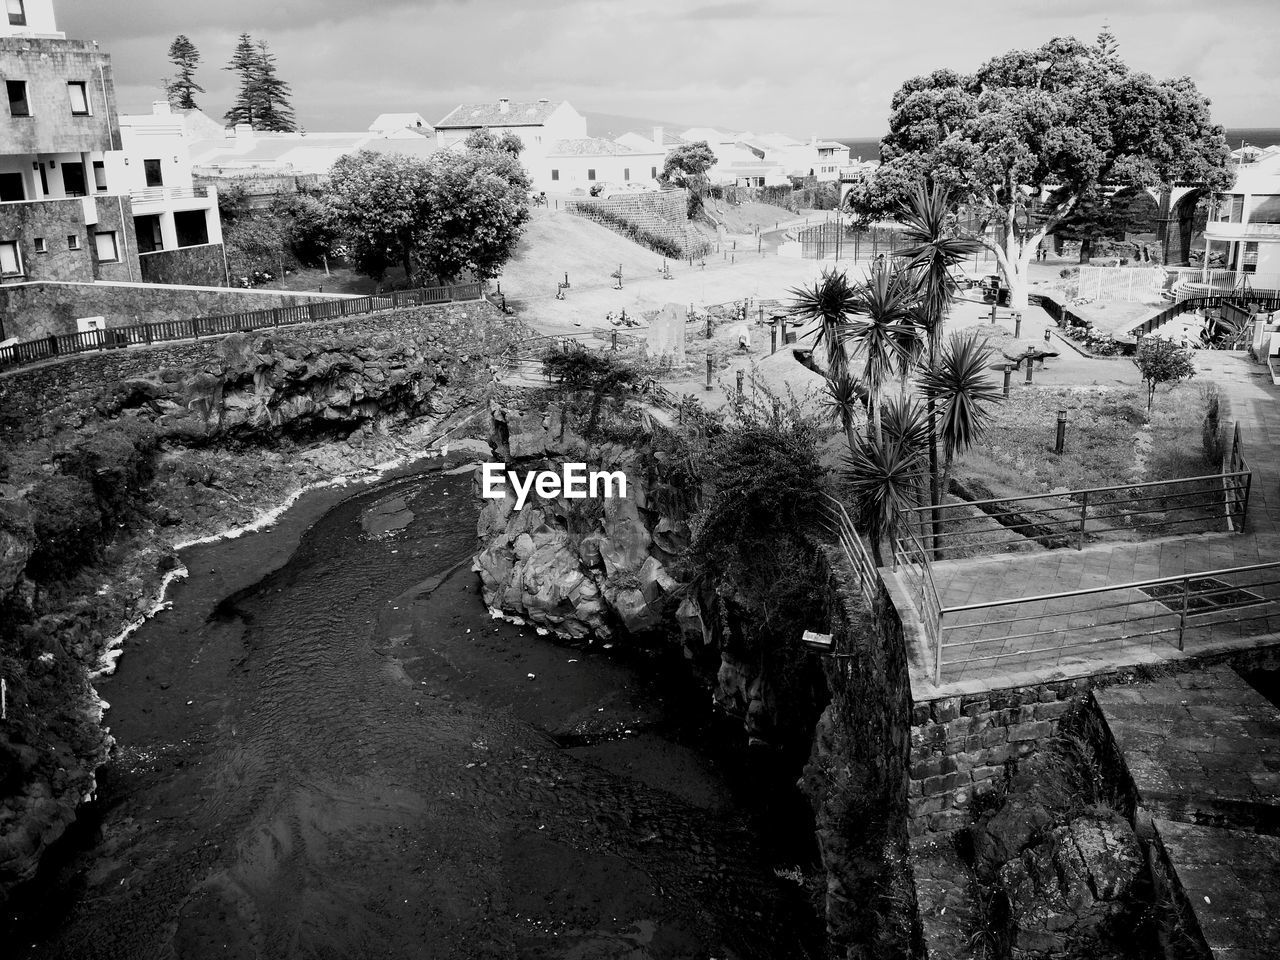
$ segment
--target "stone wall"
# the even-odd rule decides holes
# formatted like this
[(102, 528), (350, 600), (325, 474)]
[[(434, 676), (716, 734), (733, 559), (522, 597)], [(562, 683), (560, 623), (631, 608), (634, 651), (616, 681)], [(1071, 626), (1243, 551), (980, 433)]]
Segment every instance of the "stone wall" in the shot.
[[(127, 198), (112, 196), (93, 197), (4, 204), (0, 209), (0, 239), (18, 241), (26, 281), (45, 281), (91, 282), (95, 280), (136, 281), (140, 280), (140, 269), (137, 265), (137, 246), (131, 205)], [(98, 259), (94, 233), (115, 232), (119, 261), (103, 262)], [(86, 204), (92, 209), (95, 223), (86, 225)], [(46, 252), (36, 252), (35, 238), (44, 239)], [(79, 248), (73, 250), (69, 239), (73, 235)]]
[(223, 244), (203, 244), (169, 250), (161, 250), (139, 255), (142, 281), (153, 284), (169, 284), (218, 287), (226, 285), (226, 270)]
[(914, 890), (905, 869), (907, 837), (904, 827), (907, 810), (911, 709), (910, 690), (902, 624), (883, 589), (873, 610), (867, 610), (843, 554), (829, 546), (819, 551), (817, 578), (826, 585), (827, 609), (822, 613), (833, 637), (833, 653), (826, 668), (831, 700), (817, 724), (812, 754), (800, 784), (814, 808), (816, 834), (827, 878), (826, 911), (828, 934), (837, 956), (856, 944), (868, 958), (907, 956), (916, 914)]
[[(0, 142), (8, 154), (80, 153), (121, 148), (120, 137), (112, 122), (117, 110), (110, 56), (88, 41), (25, 37), (0, 37), (0, 77), (26, 80), (30, 117), (11, 117), (8, 109), (0, 111)], [(90, 109), (88, 116), (72, 115), (67, 85), (71, 81), (85, 82)], [(87, 177), (92, 184), (92, 170), (86, 170)]]
[(212, 287), (150, 285), (134, 283), (34, 283), (0, 287), (0, 313), (6, 336), (27, 340), (55, 334), (76, 333), (76, 318), (104, 315), (111, 327), (273, 308), (339, 298), (334, 295), (317, 295), (274, 290), (238, 290)]
[(1091, 678), (1060, 681), (959, 697), (949, 697), (915, 704), (912, 711), (908, 819), (908, 831), (913, 837), (932, 832), (947, 832), (964, 826), (969, 821), (969, 808), (974, 798), (992, 790), (1008, 762), (1034, 754), (1039, 740), (1058, 735), (1064, 719), (1081, 708), (1093, 684)]
[(707, 243), (691, 231), (687, 220), (688, 190), (679, 189), (612, 197), (608, 199), (593, 198), (568, 201), (565, 206), (568, 212), (592, 219), (643, 245), (650, 245), (645, 238), (654, 237), (675, 245), (683, 252), (682, 256), (694, 256), (703, 253)]

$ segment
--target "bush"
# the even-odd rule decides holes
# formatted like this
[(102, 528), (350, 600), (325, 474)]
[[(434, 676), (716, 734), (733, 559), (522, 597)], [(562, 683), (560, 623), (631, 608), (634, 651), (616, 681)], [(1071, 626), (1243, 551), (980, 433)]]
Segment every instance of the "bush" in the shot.
[(44, 584), (66, 579), (96, 557), (103, 535), (103, 518), (92, 485), (78, 476), (56, 475), (39, 481), (25, 498), (33, 513), (33, 524), (37, 545), (27, 565), (28, 575), (38, 583)]
[(130, 512), (140, 499), (142, 490), (151, 480), (153, 473), (153, 453), (157, 444), (154, 429), (141, 423), (130, 423), (129, 426), (109, 427), (82, 441), (60, 458), (61, 470), (69, 476), (76, 477), (90, 484), (104, 524), (113, 525)]

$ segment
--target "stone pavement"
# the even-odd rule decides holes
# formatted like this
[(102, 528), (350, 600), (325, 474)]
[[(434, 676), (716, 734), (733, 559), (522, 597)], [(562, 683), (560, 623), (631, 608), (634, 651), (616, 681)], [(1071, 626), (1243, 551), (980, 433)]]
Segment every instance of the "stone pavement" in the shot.
[[(1253, 475), (1244, 533), (1201, 534), (1140, 542), (942, 562), (931, 565), (942, 608), (1019, 598), (1280, 561), (1280, 388), (1273, 385), (1264, 367), (1239, 354), (1206, 350), (1197, 354), (1198, 380), (1215, 385), (1225, 402), (1223, 415), (1239, 425), (1244, 457)], [(1014, 671), (1039, 677), (1076, 676), (1120, 666), (1182, 657), (1177, 648), (1179, 616), (1173, 608), (1133, 589), (1076, 598), (1029, 602), (944, 615), (944, 683), (996, 685)], [(1206, 610), (1189, 616), (1183, 638), (1187, 655), (1280, 641), (1280, 611), (1244, 594), (1232, 594), (1226, 609)], [(1107, 376), (1109, 370), (1137, 376), (1131, 363), (1065, 356), (1058, 370), (1074, 369), (1074, 382), (1130, 382)], [(1280, 601), (1280, 571), (1233, 574), (1224, 580), (1264, 600)], [(931, 668), (932, 659), (922, 650), (918, 661)]]
[(1274, 908), (1280, 889), (1280, 738), (1280, 711), (1227, 666), (1218, 666), (1146, 683), (1096, 689), (1093, 694), (1133, 788), (1136, 824), (1162, 849), (1176, 891), (1180, 889), (1213, 956), (1222, 960), (1259, 960), (1280, 955), (1280, 913)]

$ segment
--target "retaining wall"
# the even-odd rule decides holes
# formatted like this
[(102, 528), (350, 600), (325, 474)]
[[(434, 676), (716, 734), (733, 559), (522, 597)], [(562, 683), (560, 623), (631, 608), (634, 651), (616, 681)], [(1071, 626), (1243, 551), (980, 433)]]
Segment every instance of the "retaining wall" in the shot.
[(210, 287), (221, 287), (226, 285), (227, 279), (223, 244), (203, 244), (167, 250), (161, 250), (139, 255), (142, 280), (150, 284), (187, 285)]

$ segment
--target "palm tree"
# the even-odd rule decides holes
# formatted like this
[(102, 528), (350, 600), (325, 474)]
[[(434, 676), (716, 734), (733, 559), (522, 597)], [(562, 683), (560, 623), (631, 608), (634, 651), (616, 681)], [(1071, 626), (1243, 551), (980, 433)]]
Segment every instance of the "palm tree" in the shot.
[(853, 312), (855, 316), (840, 332), (861, 354), (863, 362), (863, 378), (869, 394), (868, 402), (875, 440), (879, 443), (882, 437), (879, 398), (884, 384), (901, 364), (906, 362), (907, 351), (903, 344), (914, 334), (915, 329), (911, 322), (911, 312), (917, 298), (917, 290), (909, 275), (882, 262), (873, 264), (865, 281), (856, 285)]
[(894, 532), (900, 514), (917, 503), (921, 488), (920, 476), (923, 459), (921, 451), (894, 439), (883, 443), (873, 438), (862, 437), (851, 451), (847, 464), (846, 478), (860, 524), (867, 529), (875, 562), (880, 567), (884, 562), (881, 547), (882, 538)]
[(924, 408), (915, 396), (903, 396), (901, 397), (888, 397), (884, 400), (882, 408), (882, 428), (887, 442), (898, 442), (911, 449), (917, 451), (923, 456), (928, 440), (928, 426)]
[(832, 420), (839, 423), (845, 433), (850, 450), (855, 447), (855, 436), (854, 429), (857, 412), (860, 407), (865, 414), (868, 403), (868, 390), (846, 370), (825, 379), (825, 392), (822, 398), (823, 407)]
[(994, 352), (976, 330), (966, 334), (954, 333), (942, 347), (934, 367), (921, 373), (920, 384), (926, 394), (937, 401), (939, 415), (938, 432), (943, 444), (945, 462), (941, 475), (941, 486), (944, 493), (948, 485), (955, 455), (967, 451), (982, 434), (991, 415), (990, 406), (1003, 400), (1003, 393), (986, 374)]
[[(927, 191), (923, 181), (909, 197), (903, 212), (904, 237), (909, 245), (898, 253), (918, 276), (921, 295), (915, 321), (923, 328), (927, 345), (926, 358), (927, 368), (933, 369), (940, 351), (944, 320), (957, 292), (952, 270), (977, 248), (977, 242), (955, 236), (952, 224), (953, 202), (950, 193), (938, 183)], [(930, 496), (935, 542), (941, 531), (940, 505), (945, 494), (945, 485), (940, 482), (938, 458), (938, 438), (936, 418), (936, 398), (926, 391), (928, 430)]]
[(846, 324), (856, 302), (855, 286), (849, 283), (845, 271), (823, 270), (820, 281), (814, 283), (813, 288), (799, 287), (788, 290), (794, 300), (789, 313), (806, 321), (818, 320), (820, 325), (815, 343), (815, 351), (825, 342), (827, 355), (827, 369), (833, 377), (848, 369), (848, 359), (839, 331)]

